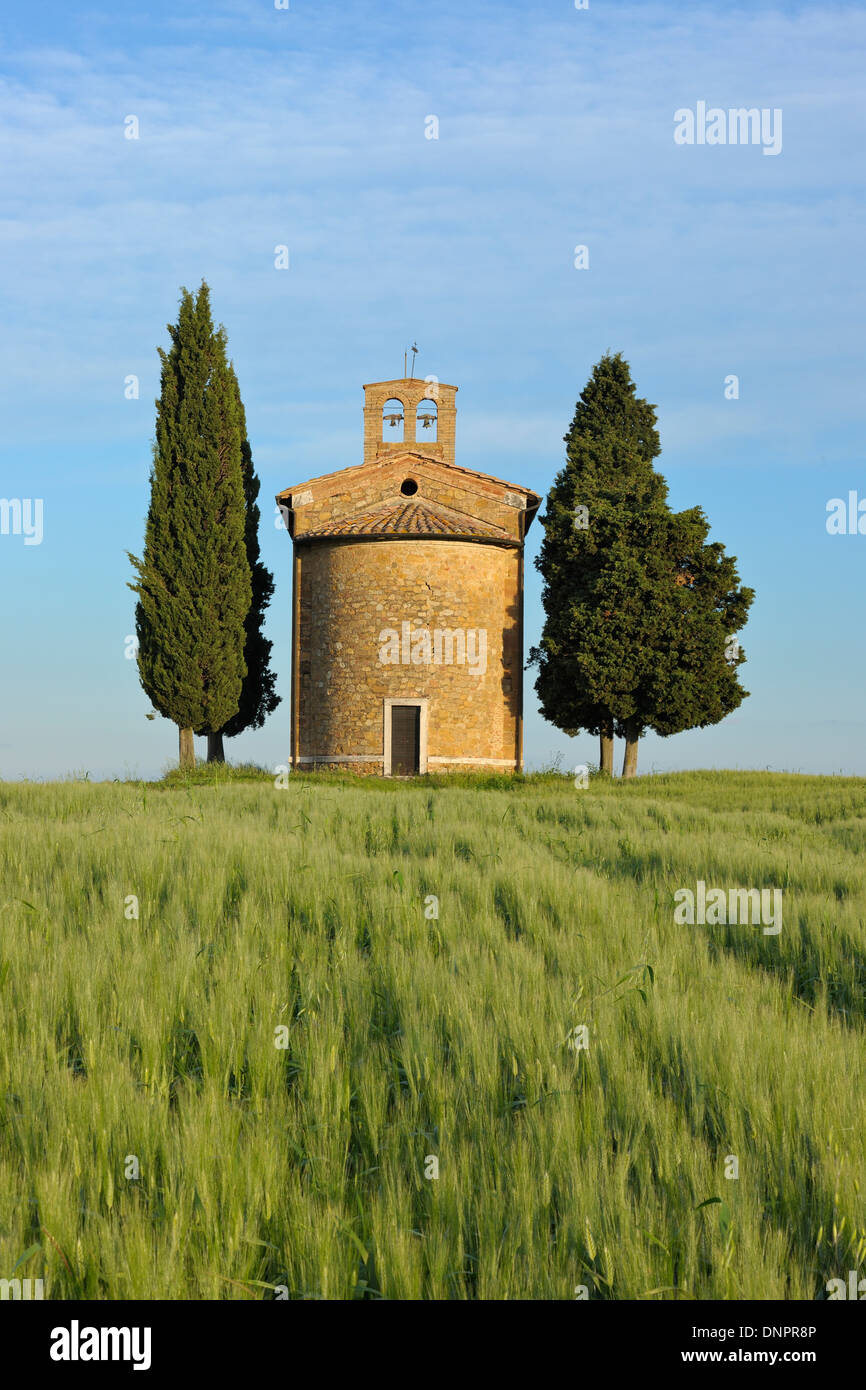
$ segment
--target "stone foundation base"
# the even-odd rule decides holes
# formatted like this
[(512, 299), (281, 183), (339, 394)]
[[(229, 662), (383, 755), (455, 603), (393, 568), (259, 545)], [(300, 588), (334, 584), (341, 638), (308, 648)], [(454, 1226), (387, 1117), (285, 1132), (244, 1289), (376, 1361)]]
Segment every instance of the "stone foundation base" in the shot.
[[(348, 772), (355, 775), (383, 777), (384, 758), (380, 756), (318, 755), (299, 758), (297, 765), (289, 762), (290, 770), (297, 772), (310, 772), (322, 770)], [(427, 771), (431, 774), (446, 774), (451, 772), (502, 773), (516, 773), (522, 771), (513, 760), (440, 758), (429, 757)]]

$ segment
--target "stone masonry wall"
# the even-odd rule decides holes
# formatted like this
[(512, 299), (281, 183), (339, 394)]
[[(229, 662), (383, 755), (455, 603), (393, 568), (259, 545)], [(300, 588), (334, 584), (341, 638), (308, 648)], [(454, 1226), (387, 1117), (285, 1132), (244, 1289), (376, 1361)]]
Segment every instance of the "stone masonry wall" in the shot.
[[(430, 771), (446, 770), (461, 759), (515, 767), (518, 751), (522, 673), (520, 643), (520, 550), (504, 545), (413, 538), (406, 540), (321, 541), (298, 545), (300, 594), (298, 644), (298, 752), (301, 760), (336, 755), (378, 760), (354, 765), (352, 770), (382, 775), (384, 699), (428, 699), (428, 754)], [(409, 647), (410, 664), (382, 664), (383, 630), (392, 629), (400, 635), (399, 656), (403, 658), (403, 622), (410, 623), (410, 634), (427, 627), (432, 641), (434, 630), (486, 633), (486, 669), (480, 674), (480, 641), (473, 652), (479, 674), (471, 673), (469, 663), (444, 665), (448, 640), (443, 638), (440, 664), (424, 662), (423, 637), (416, 637)], [(456, 639), (451, 656), (460, 655)]]

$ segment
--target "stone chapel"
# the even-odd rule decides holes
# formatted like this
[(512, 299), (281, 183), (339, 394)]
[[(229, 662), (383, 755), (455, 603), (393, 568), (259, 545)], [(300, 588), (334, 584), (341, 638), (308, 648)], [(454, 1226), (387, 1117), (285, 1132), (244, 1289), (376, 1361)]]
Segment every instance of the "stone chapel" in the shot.
[(365, 385), (363, 462), (286, 488), (276, 497), (293, 544), (290, 767), (296, 772), (325, 766), (386, 777), (458, 770), (521, 770), (522, 742), (524, 539), (542, 499), (533, 491), (455, 463), (456, 386), (411, 377)]

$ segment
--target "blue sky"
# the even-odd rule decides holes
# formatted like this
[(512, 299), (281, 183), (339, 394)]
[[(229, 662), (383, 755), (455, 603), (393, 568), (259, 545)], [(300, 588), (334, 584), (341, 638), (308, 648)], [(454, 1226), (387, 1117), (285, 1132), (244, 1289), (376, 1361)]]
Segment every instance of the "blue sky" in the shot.
[[(123, 644), (134, 623), (126, 551), (141, 552), (159, 359), (181, 286), (207, 281), (238, 372), (264, 501), (263, 554), (278, 579), (269, 624), (284, 702), (262, 730), (229, 743), (229, 756), (275, 765), (287, 756), (290, 542), (274, 525), (268, 499), (283, 486), (360, 461), (362, 382), (401, 375), (404, 348), (418, 340), (418, 371), (458, 385), (458, 461), (546, 492), (563, 458), (562, 436), (593, 364), (607, 349), (624, 352), (641, 395), (656, 403), (671, 504), (701, 506), (757, 596), (743, 640), (749, 660), (740, 673), (752, 696), (720, 727), (641, 743), (641, 770), (739, 766), (866, 775), (866, 642), (854, 617), (866, 570), (866, 535), (828, 536), (826, 502), (856, 489), (866, 499), (863, 439), (864, 307), (864, 166), (866, 10), (860, 5), (650, 3), (526, 3), (293, 0), (287, 12), (267, 0), (177, 4), (19, 6), (0, 15), (0, 410), (0, 497), (44, 500), (43, 543), (0, 533), (0, 777), (154, 775), (177, 756), (174, 726), (144, 719), (149, 706)], [(698, 104), (782, 110), (782, 152), (771, 157), (754, 145), (676, 145), (673, 113)], [(538, 717), (527, 672), (526, 758), (538, 767), (560, 752), (565, 766), (596, 759), (595, 739), (567, 739)], [(527, 565), (527, 644), (541, 631), (540, 577)], [(275, 245), (289, 245), (290, 270), (274, 269)], [(577, 244), (589, 246), (589, 269), (574, 269)], [(139, 400), (124, 398), (128, 375), (140, 377)], [(728, 375), (739, 376), (739, 400), (724, 399)], [(127, 116), (139, 118), (140, 139), (123, 137)], [(439, 117), (439, 139), (424, 138), (427, 116)]]

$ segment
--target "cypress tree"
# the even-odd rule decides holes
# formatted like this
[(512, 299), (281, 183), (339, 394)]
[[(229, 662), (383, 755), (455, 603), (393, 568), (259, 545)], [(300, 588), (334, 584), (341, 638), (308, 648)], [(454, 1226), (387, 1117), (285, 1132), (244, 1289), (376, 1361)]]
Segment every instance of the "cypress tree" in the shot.
[(128, 586), (137, 593), (136, 620), (139, 677), (155, 709), (178, 725), (181, 768), (195, 765), (193, 735), (217, 732), (237, 712), (244, 674), (245, 621), (253, 595), (244, 537), (245, 515), (241, 455), (241, 433), (236, 388), (227, 360), (225, 330), (213, 327), (208, 286), (203, 282), (196, 296), (182, 288), (177, 325), (169, 325), (170, 350), (159, 349), (162, 385), (158, 401), (150, 499), (142, 559), (129, 556), (138, 578)]
[(644, 724), (662, 736), (719, 722), (749, 695), (738, 683), (736, 668), (746, 660), (744, 649), (730, 638), (745, 624), (755, 591), (740, 586), (735, 557), (728, 557), (720, 542), (707, 543), (709, 524), (701, 508), (697, 507), (671, 516), (665, 537), (659, 536), (659, 549), (665, 556), (663, 583), (658, 584), (656, 625), (666, 658), (650, 667), (638, 700)]
[(247, 729), (260, 727), (281, 701), (275, 690), (276, 674), (269, 669), (270, 652), (273, 644), (265, 638), (262, 631), (266, 610), (274, 591), (274, 578), (260, 559), (259, 531), (260, 511), (257, 504), (260, 482), (254, 468), (250, 443), (247, 437), (245, 413), (234, 369), (231, 363), (229, 368), (235, 390), (241, 441), (241, 459), (245, 504), (245, 547), (251, 575), (252, 600), (245, 622), (245, 639), (244, 656), (247, 672), (242, 685), (238, 711), (221, 730), (208, 737), (208, 761), (223, 761), (223, 737), (234, 737)]
[(754, 593), (739, 588), (735, 562), (718, 543), (707, 545), (708, 524), (699, 507), (674, 515), (667, 503), (667, 485), (651, 464), (660, 451), (653, 406), (637, 398), (627, 365), (619, 354), (601, 359), (579, 402), (567, 442), (566, 463), (551, 489), (544, 519), (545, 537), (537, 563), (545, 579), (543, 599), (547, 617), (540, 645), (530, 655), (540, 668), (536, 686), (544, 716), (570, 735), (581, 729), (601, 735), (601, 770), (612, 771), (613, 733), (626, 739), (623, 776), (636, 773), (638, 741), (647, 727), (664, 736), (719, 721), (745, 698), (735, 674), (745, 655), (726, 656), (730, 635), (743, 625)]
[[(621, 535), (625, 512), (657, 504), (666, 494), (665, 482), (652, 470), (652, 459), (661, 452), (653, 407), (637, 397), (627, 364), (620, 354), (606, 354), (597, 365), (578, 401), (570, 429), (564, 437), (567, 458), (548, 495), (542, 524), (546, 532), (536, 564), (544, 579), (542, 598), (546, 620), (540, 644), (530, 651), (530, 662), (540, 668), (535, 686), (543, 716), (572, 737), (582, 729), (600, 737), (600, 770), (612, 774), (615, 720), (622, 708), (616, 694), (622, 682), (617, 665), (627, 653), (615, 651), (605, 615), (612, 611), (608, 602), (599, 607), (612, 555), (625, 564)], [(628, 588), (627, 568), (620, 576), (620, 587)]]

